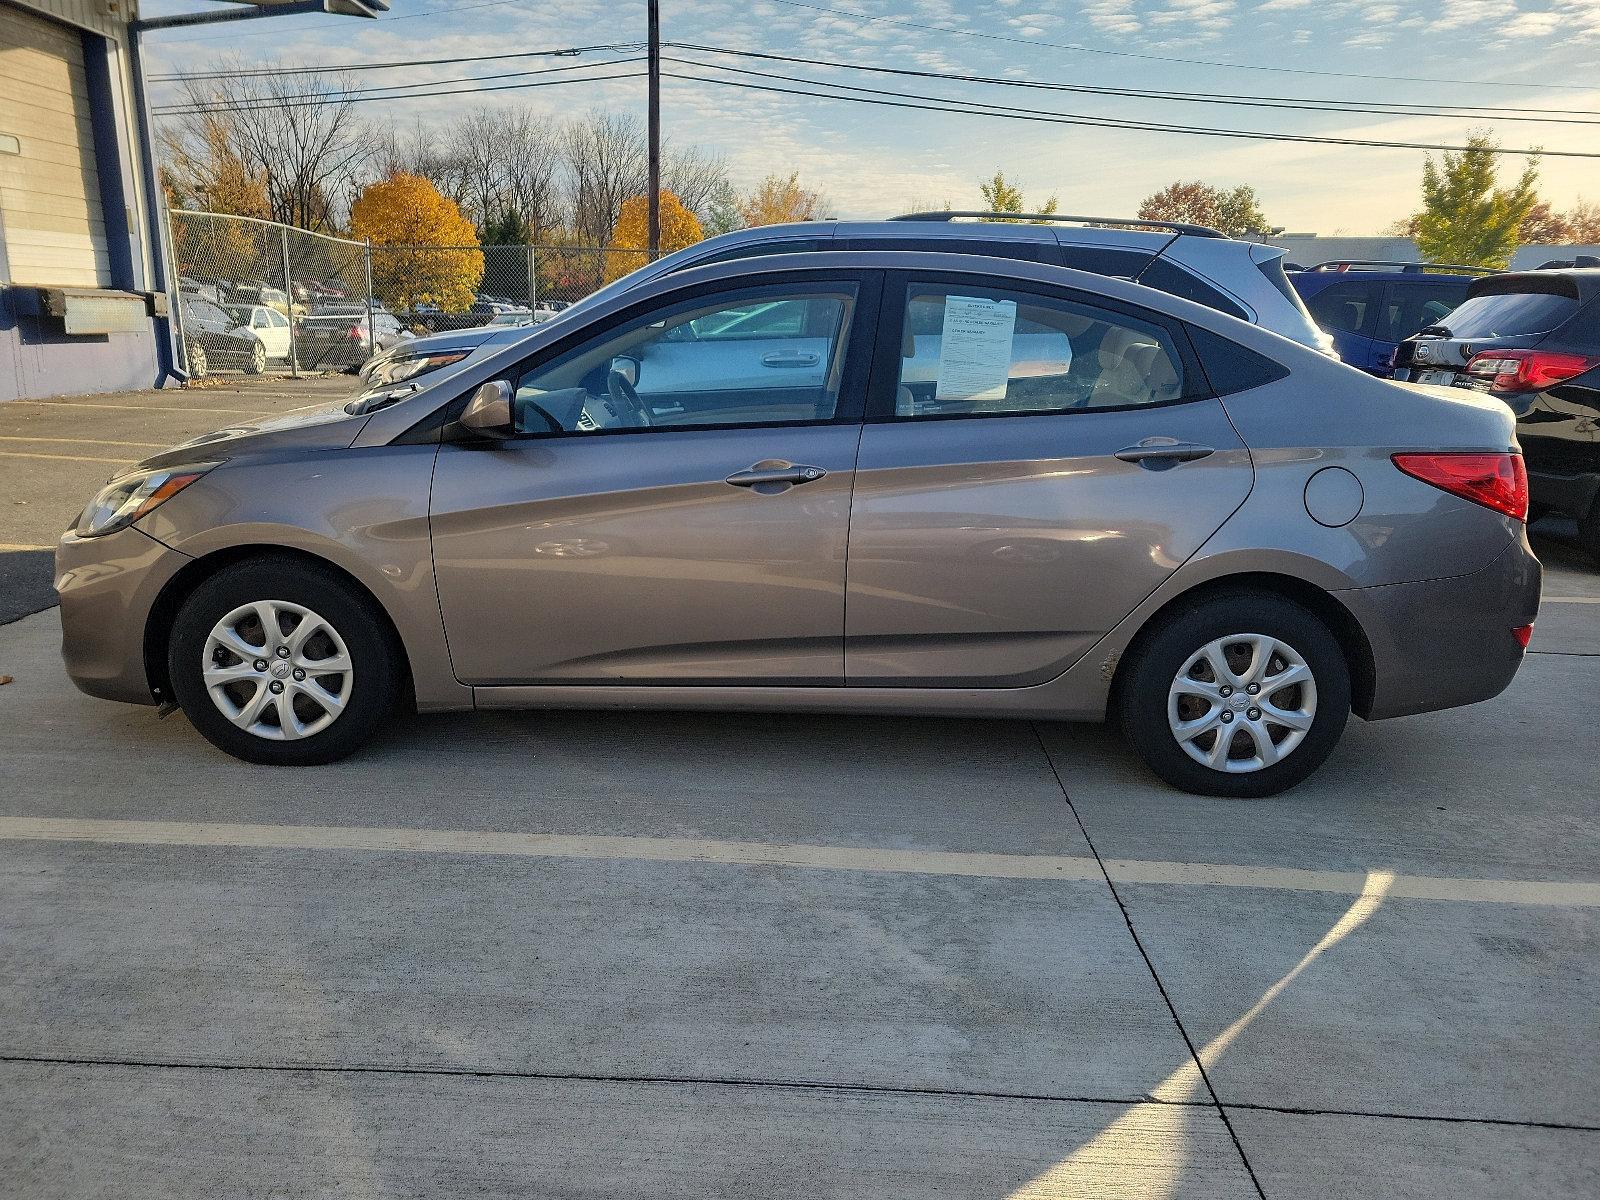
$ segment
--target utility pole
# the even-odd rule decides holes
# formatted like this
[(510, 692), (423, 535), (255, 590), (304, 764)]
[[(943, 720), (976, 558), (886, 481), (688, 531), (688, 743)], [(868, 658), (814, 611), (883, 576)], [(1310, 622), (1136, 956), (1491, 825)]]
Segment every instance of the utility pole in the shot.
[(660, 215), (661, 163), (660, 156), (661, 141), (660, 118), (660, 49), (659, 0), (647, 0), (648, 20), (648, 215), (649, 260), (659, 259), (661, 246)]

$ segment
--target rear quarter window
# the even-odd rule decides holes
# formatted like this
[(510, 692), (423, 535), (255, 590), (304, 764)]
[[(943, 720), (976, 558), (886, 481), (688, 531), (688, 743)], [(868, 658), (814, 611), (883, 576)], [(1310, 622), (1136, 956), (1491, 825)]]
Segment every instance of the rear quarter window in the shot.
[(1286, 378), (1290, 373), (1288, 369), (1276, 361), (1199, 326), (1186, 325), (1185, 329), (1214, 393), (1222, 397)]
[(1139, 275), (1135, 282), (1206, 306), (1242, 320), (1250, 320), (1249, 314), (1240, 306), (1204, 280), (1166, 260), (1158, 257)]
[(1376, 281), (1349, 281), (1335, 284), (1325, 288), (1306, 300), (1306, 307), (1315, 322), (1323, 331), (1363, 334), (1371, 330), (1384, 289), (1384, 284)]

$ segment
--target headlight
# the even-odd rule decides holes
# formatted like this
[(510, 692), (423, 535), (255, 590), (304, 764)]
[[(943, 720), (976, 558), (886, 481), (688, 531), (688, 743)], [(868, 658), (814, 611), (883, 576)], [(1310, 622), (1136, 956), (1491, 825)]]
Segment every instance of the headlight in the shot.
[(375, 360), (372, 369), (366, 376), (368, 388), (391, 386), (460, 361), (470, 353), (469, 348), (452, 351), (411, 355), (397, 355), (384, 361)]
[(126, 527), (141, 518), (197, 480), (219, 464), (212, 462), (186, 465), (182, 467), (136, 470), (111, 480), (81, 513), (74, 532), (81, 537), (101, 536)]

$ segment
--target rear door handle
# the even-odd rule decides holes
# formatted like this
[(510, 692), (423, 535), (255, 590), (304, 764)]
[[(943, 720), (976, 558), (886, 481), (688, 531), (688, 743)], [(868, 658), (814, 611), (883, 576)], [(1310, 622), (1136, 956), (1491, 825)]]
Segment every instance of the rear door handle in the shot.
[(1115, 457), (1122, 461), (1150, 465), (1153, 470), (1206, 457), (1216, 452), (1213, 447), (1166, 438), (1148, 438), (1135, 445), (1127, 447), (1115, 452)]
[(828, 472), (817, 466), (764, 462), (726, 477), (725, 482), (733, 486), (750, 488), (766, 493), (785, 490), (789, 487), (808, 483), (823, 478)]
[(763, 355), (761, 361), (764, 366), (776, 368), (803, 368), (817, 365), (820, 360), (820, 354), (813, 352), (801, 352), (787, 353), (775, 351)]

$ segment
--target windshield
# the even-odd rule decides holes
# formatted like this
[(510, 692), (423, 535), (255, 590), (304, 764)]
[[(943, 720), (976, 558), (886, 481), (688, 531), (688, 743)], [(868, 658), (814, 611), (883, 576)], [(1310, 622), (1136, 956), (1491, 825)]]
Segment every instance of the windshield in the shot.
[(1460, 339), (1482, 339), (1547, 333), (1569, 318), (1578, 308), (1578, 301), (1570, 296), (1540, 292), (1486, 294), (1469, 298), (1441, 321), (1450, 337)]

